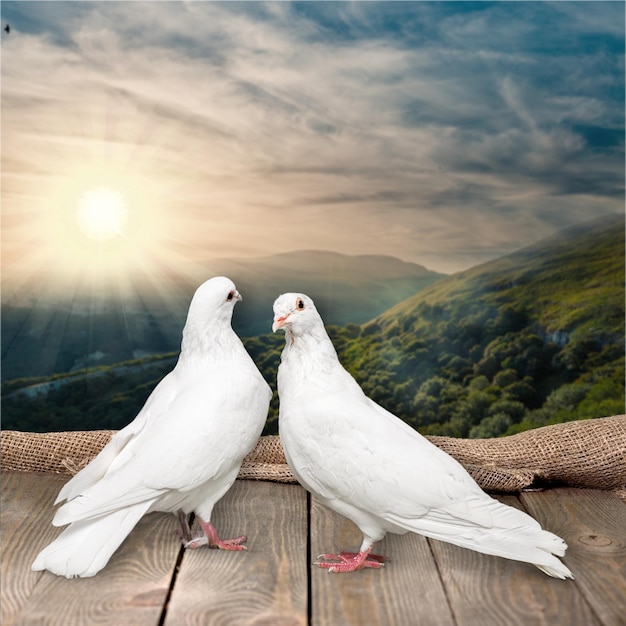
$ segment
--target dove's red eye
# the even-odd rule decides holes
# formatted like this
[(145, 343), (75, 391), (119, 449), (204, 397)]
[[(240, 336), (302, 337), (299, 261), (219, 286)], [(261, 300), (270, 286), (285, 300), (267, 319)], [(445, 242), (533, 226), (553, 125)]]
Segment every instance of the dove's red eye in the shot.
[(299, 297), (296, 304), (297, 306), (297, 308), (301, 310), (305, 308), (304, 301), (300, 298)]

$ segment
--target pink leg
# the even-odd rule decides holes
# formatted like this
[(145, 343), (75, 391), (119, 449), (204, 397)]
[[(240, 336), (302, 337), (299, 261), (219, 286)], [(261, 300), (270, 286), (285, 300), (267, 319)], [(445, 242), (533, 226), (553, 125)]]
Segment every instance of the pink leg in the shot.
[(236, 551), (248, 550), (246, 546), (242, 545), (248, 539), (245, 535), (233, 539), (223, 540), (219, 538), (217, 531), (213, 525), (209, 522), (205, 522), (197, 516), (203, 530), (203, 534), (185, 543), (185, 547), (193, 549), (197, 548), (203, 545), (208, 545), (209, 548)]
[(384, 566), (384, 556), (371, 554), (372, 545), (369, 548), (364, 551), (359, 551), (358, 553), (346, 552), (342, 552), (338, 554), (324, 554), (316, 557), (323, 560), (316, 560), (314, 564), (322, 568), (328, 569), (329, 572), (340, 573), (350, 572), (365, 568), (371, 568), (378, 569)]
[[(343, 551), (338, 554), (326, 554), (318, 555), (317, 559), (332, 560), (346, 562), (344, 561), (352, 560), (358, 557), (360, 553)], [(376, 561), (380, 563), (384, 563), (386, 559), (384, 556), (371, 553), (367, 555), (367, 561)]]
[(211, 523), (204, 522), (200, 517), (196, 518), (200, 521), (203, 531), (191, 531), (187, 514), (180, 510), (177, 513), (181, 528), (175, 532), (182, 541), (184, 547), (194, 549), (207, 544), (210, 548), (239, 551), (248, 549), (241, 544), (247, 540), (247, 536), (242, 536), (234, 539), (226, 540), (221, 540), (218, 535), (217, 531)]

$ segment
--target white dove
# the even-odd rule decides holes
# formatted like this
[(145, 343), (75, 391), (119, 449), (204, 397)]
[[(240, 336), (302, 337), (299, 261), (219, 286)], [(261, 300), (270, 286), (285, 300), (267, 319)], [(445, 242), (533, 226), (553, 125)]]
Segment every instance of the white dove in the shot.
[[(242, 298), (232, 281), (224, 277), (215, 277), (202, 284), (193, 295), (183, 332), (180, 356), (175, 367), (156, 387), (135, 419), (116, 434), (96, 458), (62, 488), (55, 503), (68, 500), (55, 514), (53, 525), (71, 525), (38, 555), (31, 568), (69, 577), (90, 577), (100, 571), (144, 514), (152, 511), (179, 512), (184, 546), (194, 548), (203, 545), (228, 550), (243, 550), (246, 536), (223, 541), (210, 521), (214, 505), (228, 490), (235, 480), (243, 459), (261, 436), (272, 392), (230, 325), (234, 306)], [(186, 516), (194, 510), (199, 519), (203, 533), (191, 534)]]
[(273, 330), (285, 329), (286, 341), (278, 371), (279, 413), (279, 434), (289, 466), (300, 483), (330, 508), (353, 521), (362, 532), (363, 540), (358, 553), (323, 554), (315, 564), (332, 572), (349, 572), (367, 567), (380, 568), (385, 558), (371, 553), (374, 544), (390, 532), (401, 534), (410, 531), (484, 553), (532, 563), (548, 575), (564, 579), (574, 575), (554, 554), (562, 556), (567, 546), (561, 538), (540, 528), (539, 523), (525, 513), (501, 503), (487, 495), (456, 460), (432, 444), (404, 422), (367, 397), (353, 378), (342, 366), (312, 300), (304, 294), (286, 293), (275, 300)]

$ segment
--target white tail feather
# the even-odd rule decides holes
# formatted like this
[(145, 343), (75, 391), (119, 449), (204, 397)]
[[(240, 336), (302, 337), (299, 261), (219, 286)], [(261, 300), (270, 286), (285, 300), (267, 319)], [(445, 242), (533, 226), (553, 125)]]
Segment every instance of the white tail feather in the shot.
[[(472, 527), (468, 524), (469, 520), (463, 520), (458, 525), (450, 517), (445, 521), (423, 518), (407, 521), (395, 517), (393, 521), (403, 528), (439, 540), (483, 553), (533, 564), (546, 574), (559, 578), (574, 578), (571, 572), (556, 556), (564, 556), (567, 546), (566, 542), (556, 535), (541, 528), (533, 518), (516, 510), (512, 509), (517, 514), (523, 515), (522, 521), (528, 519), (528, 525), (505, 528), (476, 526)], [(505, 505), (501, 505), (503, 514), (507, 512)]]
[(574, 578), (573, 573), (554, 555), (563, 556), (567, 547), (566, 543), (555, 535), (544, 530), (530, 529), (523, 531), (519, 529), (506, 530), (502, 529), (493, 530), (475, 529), (473, 533), (467, 533), (467, 528), (464, 536), (425, 531), (421, 528), (418, 532), (431, 537), (483, 553), (502, 557), (533, 564), (546, 574), (559, 578)]
[(536, 567), (546, 574), (552, 577), (559, 578), (564, 580), (568, 578), (573, 579), (574, 577), (571, 571), (562, 563), (555, 558), (558, 564), (551, 567), (546, 566), (542, 565), (536, 565)]
[(33, 571), (46, 569), (55, 574), (69, 578), (93, 576), (103, 568), (149, 507), (150, 503), (143, 502), (137, 505), (120, 510), (97, 519), (75, 522), (69, 525), (56, 540), (39, 553), (32, 566)]

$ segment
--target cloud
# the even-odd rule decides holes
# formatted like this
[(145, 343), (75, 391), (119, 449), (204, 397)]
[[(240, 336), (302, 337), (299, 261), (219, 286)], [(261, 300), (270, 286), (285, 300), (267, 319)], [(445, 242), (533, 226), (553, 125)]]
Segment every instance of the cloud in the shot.
[[(43, 211), (57, 181), (80, 176), (88, 162), (102, 174), (110, 172), (138, 194), (146, 189), (164, 226), (159, 245), (172, 251), (171, 263), (183, 263), (181, 250), (196, 263), (212, 255), (255, 255), (304, 248), (333, 249), (348, 253), (388, 253), (451, 272), (505, 253), (585, 217), (623, 209), (623, 27), (624, 7), (619, 3), (229, 3), (195, 2), (37, 3), (5, 3), (3, 14), (12, 24), (11, 37), (3, 40), (3, 186), (8, 214)], [(23, 226), (10, 234), (25, 238)]]

